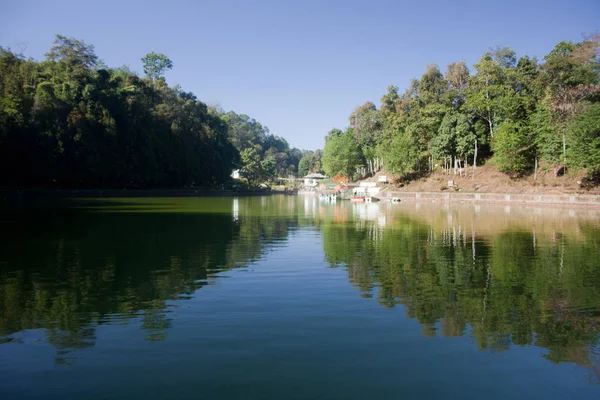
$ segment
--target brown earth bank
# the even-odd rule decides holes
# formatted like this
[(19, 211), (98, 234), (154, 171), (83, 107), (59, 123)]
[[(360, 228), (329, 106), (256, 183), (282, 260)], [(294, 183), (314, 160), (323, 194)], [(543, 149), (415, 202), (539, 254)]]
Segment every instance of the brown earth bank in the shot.
[[(533, 175), (517, 178), (512, 178), (501, 172), (494, 165), (488, 164), (477, 167), (474, 174), (472, 166), (462, 172), (462, 176), (454, 172), (447, 174), (440, 170), (434, 172), (428, 176), (408, 181), (384, 172), (379, 172), (373, 177), (363, 180), (367, 181), (378, 181), (379, 176), (386, 175), (393, 180), (390, 184), (384, 184), (383, 192), (437, 192), (496, 193), (516, 194), (589, 195), (600, 195), (600, 186), (585, 187), (585, 170), (569, 171), (563, 176), (556, 176), (553, 169), (548, 166), (543, 167), (538, 170), (537, 178), (534, 182)], [(449, 181), (453, 181), (452, 187), (449, 187)]]

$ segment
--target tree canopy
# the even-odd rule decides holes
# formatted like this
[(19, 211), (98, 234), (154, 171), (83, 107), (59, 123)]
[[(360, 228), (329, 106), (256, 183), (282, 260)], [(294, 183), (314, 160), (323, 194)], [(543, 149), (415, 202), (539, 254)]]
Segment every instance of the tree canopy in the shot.
[(157, 53), (151, 52), (142, 58), (144, 72), (150, 79), (154, 80), (160, 77), (168, 70), (172, 69), (173, 65), (172, 61), (165, 55), (161, 53)]
[(181, 187), (191, 185), (211, 186), (228, 182), (232, 169), (242, 167), (239, 151), (254, 148), (271, 176), (294, 174), (304, 152), (290, 147), (285, 139), (269, 133), (268, 129), (249, 117), (209, 107), (191, 93), (183, 91), (179, 86), (169, 87), (162, 75), (174, 65), (165, 54), (149, 53), (143, 58), (145, 78), (139, 76), (127, 67), (109, 68), (99, 61), (92, 46), (76, 39), (58, 35), (45, 60), (39, 62), (0, 47), (0, 185), (24, 187), (154, 187)]
[(353, 133), (355, 141), (334, 139), (342, 134), (340, 130), (330, 132), (324, 145), (324, 166), (327, 173), (355, 170), (361, 175), (373, 174), (383, 167), (390, 172), (402, 175), (430, 173), (437, 166), (449, 170), (451, 166), (472, 165), (490, 157), (500, 170), (512, 176), (518, 177), (534, 169), (538, 161), (585, 169), (590, 176), (600, 173), (600, 157), (595, 145), (599, 134), (594, 127), (597, 106), (600, 102), (600, 35), (587, 38), (579, 43), (561, 42), (540, 62), (533, 57), (519, 56), (509, 47), (498, 47), (485, 53), (470, 70), (464, 61), (450, 63), (443, 75), (438, 65), (428, 65), (420, 79), (413, 79), (403, 94), (397, 86), (391, 85), (382, 97), (379, 109), (374, 103), (368, 102), (356, 108), (349, 116), (349, 127)]

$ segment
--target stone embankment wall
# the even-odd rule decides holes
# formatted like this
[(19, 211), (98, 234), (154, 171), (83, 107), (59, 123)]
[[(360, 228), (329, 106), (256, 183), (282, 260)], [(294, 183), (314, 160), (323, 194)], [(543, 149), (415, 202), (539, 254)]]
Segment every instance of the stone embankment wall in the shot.
[(594, 195), (550, 195), (528, 194), (510, 194), (488, 193), (471, 193), (449, 192), (388, 192), (380, 194), (380, 199), (385, 200), (396, 198), (402, 201), (429, 202), (478, 203), (517, 204), (546, 205), (558, 205), (594, 207), (600, 207), (600, 196)]

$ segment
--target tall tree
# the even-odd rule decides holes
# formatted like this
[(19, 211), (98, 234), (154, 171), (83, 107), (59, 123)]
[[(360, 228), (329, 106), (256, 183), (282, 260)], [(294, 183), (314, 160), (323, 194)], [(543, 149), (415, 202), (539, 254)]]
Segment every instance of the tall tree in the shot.
[(502, 66), (507, 65), (507, 61), (502, 61), (502, 65), (497, 62), (493, 54), (487, 53), (482, 58), (479, 63), (475, 64), (476, 74), (471, 75), (467, 92), (467, 102), (465, 106), (487, 122), (489, 129), (489, 133), (493, 138), (496, 126), (510, 115), (510, 110), (514, 107), (516, 93), (510, 85), (507, 76), (508, 70)]
[(567, 125), (584, 111), (587, 101), (596, 100), (600, 97), (600, 59), (599, 55), (600, 43), (600, 36), (597, 35), (580, 43), (564, 42), (557, 44), (553, 50), (544, 58), (546, 62), (542, 66), (544, 73), (540, 78), (543, 85), (546, 89), (546, 103), (554, 113), (556, 121), (560, 128), (563, 146), (563, 168), (567, 167)]
[(155, 80), (160, 77), (162, 77), (165, 72), (173, 68), (173, 64), (171, 60), (165, 55), (161, 53), (150, 52), (142, 58), (144, 72), (150, 79)]
[(326, 173), (331, 176), (341, 174), (351, 178), (355, 176), (357, 168), (361, 166), (363, 162), (363, 157), (357, 142), (350, 128), (341, 134), (338, 133), (341, 131), (333, 129), (330, 133), (327, 138), (323, 152), (323, 168)]
[(363, 105), (356, 108), (351, 114), (349, 118), (350, 126), (365, 158), (367, 164), (368, 174), (376, 173), (381, 165), (379, 161), (381, 157), (378, 153), (377, 146), (382, 142), (382, 122), (380, 114), (373, 102), (368, 102)]

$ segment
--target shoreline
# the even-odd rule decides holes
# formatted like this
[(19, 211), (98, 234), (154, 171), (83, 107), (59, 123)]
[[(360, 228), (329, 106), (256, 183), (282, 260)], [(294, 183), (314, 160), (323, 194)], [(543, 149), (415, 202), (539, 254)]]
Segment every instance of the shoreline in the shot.
[[(589, 208), (600, 208), (600, 195), (572, 195), (500, 193), (423, 192), (398, 192), (384, 192), (374, 196), (382, 201), (388, 201), (393, 198), (397, 198), (406, 203), (430, 203), (445, 204), (449, 203), (472, 204), (521, 205), (538, 206)], [(49, 200), (87, 198), (147, 198), (152, 197), (165, 198), (188, 197), (239, 197), (283, 195), (287, 192), (276, 190), (237, 191), (233, 190), (205, 189), (19, 189), (0, 189), (0, 202), (27, 200)], [(299, 191), (299, 195), (311, 193)]]
[(241, 191), (213, 189), (0, 189), (0, 201), (27, 199), (58, 199), (81, 198), (129, 198), (162, 197), (166, 198), (173, 197), (215, 197), (260, 196), (276, 194), (280, 192), (259, 190), (254, 191), (246, 190)]

